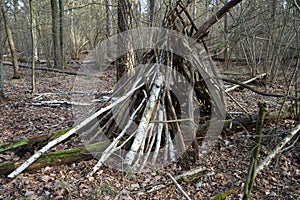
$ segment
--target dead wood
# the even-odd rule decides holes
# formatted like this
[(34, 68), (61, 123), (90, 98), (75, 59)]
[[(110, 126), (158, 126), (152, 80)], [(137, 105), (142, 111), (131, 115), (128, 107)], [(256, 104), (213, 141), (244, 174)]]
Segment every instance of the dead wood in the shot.
[(300, 100), (298, 97), (298, 99), (292, 96), (289, 96), (285, 94), (277, 94), (264, 92), (256, 89), (244, 83), (239, 81), (233, 80), (226, 78), (214, 77), (214, 78), (223, 80), (224, 81), (230, 83), (239, 85), (244, 88), (248, 89), (255, 93), (265, 96), (267, 96), (281, 98), (287, 97), (289, 99), (296, 100)]
[[(259, 75), (258, 75), (248, 80), (242, 82), (243, 84), (247, 84), (252, 82), (258, 79), (264, 78), (266, 75), (266, 73), (264, 73)], [(241, 85), (236, 85), (230, 88), (226, 89), (226, 92), (229, 92), (234, 90), (239, 87), (241, 87)]]
[[(29, 172), (31, 173), (36, 171), (44, 167), (49, 166), (55, 166), (64, 165), (68, 164), (87, 160), (91, 160), (94, 156), (89, 152), (103, 149), (106, 144), (105, 142), (100, 142), (98, 143), (93, 144), (86, 146), (82, 146), (73, 148), (50, 153), (42, 155), (39, 159), (24, 170), (25, 172)], [(16, 169), (17, 169), (20, 164), (22, 164), (22, 162), (18, 161), (16, 162), (5, 162), (0, 164), (0, 175), (6, 176), (8, 175)]]
[(300, 124), (299, 124), (282, 140), (276, 147), (264, 160), (260, 162), (255, 171), (255, 174), (259, 174), (263, 169), (265, 167), (269, 165), (272, 160), (273, 159), (280, 153), (284, 151), (285, 150), (284, 148), (287, 144), (289, 142), (295, 137), (300, 130)]
[[(88, 74), (80, 72), (64, 70), (55, 68), (39, 67), (35, 67), (36, 70), (40, 70), (44, 71), (60, 73), (69, 75), (78, 76), (87, 76), (103, 78), (103, 76), (99, 75)], [(31, 66), (25, 64), (19, 63), (19, 66), (20, 68), (31, 69)], [(12, 66), (12, 63), (10, 62), (3, 62), (4, 65), (7, 65)]]
[[(27, 168), (26, 172), (35, 171), (46, 166), (67, 164), (92, 159), (91, 154), (87, 151), (82, 149), (85, 147), (78, 147), (70, 149), (46, 154), (41, 156), (37, 161)], [(9, 143), (0, 145), (0, 152), (11, 151), (16, 151), (20, 153), (20, 156), (24, 154), (42, 146), (49, 141), (63, 134), (70, 129), (64, 129), (56, 132), (35, 137), (21, 140), (13, 141)], [(238, 118), (226, 120), (224, 126), (224, 131), (231, 132), (236, 132), (239, 130), (252, 130), (255, 126), (257, 122), (257, 116), (246, 116)], [(7, 175), (11, 172), (16, 169), (20, 162), (10, 162), (6, 163), (2, 163), (0, 166), (0, 175)], [(197, 132), (197, 139), (201, 141), (205, 135), (208, 128), (210, 121), (200, 126)], [(271, 123), (276, 121), (278, 115), (278, 111), (267, 113), (265, 123)], [(281, 118), (289, 118), (291, 115), (287, 110)], [(51, 157), (51, 162), (44, 159)], [(162, 188), (166, 185), (157, 187), (157, 189)], [(177, 177), (176, 180), (177, 180), (181, 177)], [(62, 161), (62, 157), (64, 158)], [(89, 148), (89, 146), (86, 147)]]
[(8, 151), (14, 150), (16, 155), (21, 156), (28, 152), (33, 152), (34, 150), (34, 148), (39, 148), (46, 144), (48, 142), (64, 134), (72, 128), (66, 128), (68, 129), (64, 129), (53, 132), (54, 133), (40, 135), (32, 138), (26, 138), (12, 141), (4, 144), (0, 144), (0, 153), (2, 153)]
[(201, 39), (207, 32), (210, 27), (217, 22), (233, 7), (242, 1), (243, 0), (231, 0), (231, 1), (227, 3), (214, 15), (205, 22), (198, 30), (194, 35), (193, 38), (197, 40), (197, 39)]
[[(196, 179), (199, 179), (207, 169), (205, 167), (202, 167), (198, 168), (192, 169), (182, 174), (175, 177), (174, 176), (174, 180), (175, 180), (180, 183), (183, 182), (190, 182)], [(162, 189), (172, 184), (173, 182), (170, 180), (168, 180), (163, 183), (157, 184), (145, 189), (142, 193), (148, 194)]]
[[(111, 112), (112, 108), (119, 108), (118, 114), (121, 118), (127, 109), (132, 113), (135, 113), (141, 102), (139, 98), (135, 100), (135, 96), (141, 96), (143, 90), (146, 101), (135, 118), (131, 120), (124, 121), (125, 127), (131, 125), (131, 121), (138, 120), (139, 124), (133, 132), (128, 133), (115, 141), (118, 147), (128, 147), (128, 152), (125, 156), (126, 165), (129, 165), (137, 169), (139, 166), (141, 171), (144, 165), (140, 165), (145, 150), (150, 152), (152, 147), (147, 139), (150, 135), (152, 145), (154, 143), (158, 124), (150, 123), (151, 117), (155, 120), (158, 112), (158, 107), (161, 106), (162, 112), (162, 121), (175, 120), (183, 118), (177, 110), (178, 101), (171, 95), (167, 96), (166, 91), (171, 90), (170, 83), (176, 74), (172, 75), (175, 70), (182, 74), (185, 79), (180, 80), (180, 84), (187, 82), (194, 87), (195, 97), (184, 100), (186, 104), (193, 105), (199, 105), (200, 110), (209, 118), (209, 108), (215, 106), (219, 116), (225, 117), (222, 91), (217, 81), (211, 81), (216, 74), (214, 69), (210, 70), (199, 59), (200, 55), (196, 54), (192, 56), (193, 62), (184, 64), (187, 58), (183, 58), (175, 55), (171, 52), (161, 50), (157, 47), (158, 51), (150, 53), (150, 58), (154, 56), (162, 64), (172, 63), (171, 70), (167, 69), (167, 76), (163, 73), (158, 65), (150, 65), (147, 68), (139, 69), (137, 74), (145, 74), (143, 78), (151, 80), (151, 83), (145, 87), (141, 77), (132, 77), (125, 81), (124, 85), (119, 88), (123, 92), (116, 93), (120, 98), (108, 106), (97, 111), (78, 125), (60, 137), (50, 142), (32, 156), (18, 168), (7, 176), (13, 178), (27, 168), (43, 154), (57, 144), (65, 140), (82, 128), (91, 128), (87, 125), (92, 123), (95, 119), (101, 121), (100, 133), (110, 137), (110, 139), (116, 138), (123, 133), (119, 130), (116, 122), (103, 120), (103, 113)], [(162, 153), (164, 163), (174, 158), (175, 151), (186, 150), (180, 127), (178, 122), (174, 122), (172, 126), (163, 126), (162, 136), (166, 143), (158, 144), (157, 149), (164, 145), (169, 145)], [(207, 21), (199, 28), (194, 36), (196, 40), (203, 38), (210, 27), (220, 19), (227, 12), (242, 0), (232, 0)], [(181, 27), (177, 27), (174, 20), (179, 20), (184, 25), (186, 25), (180, 13), (185, 13), (190, 20), (189, 14), (184, 6), (176, 4), (176, 7), (168, 14), (166, 26), (164, 27), (181, 32), (185, 31)], [(107, 154), (103, 154), (89, 176), (96, 172), (103, 162), (112, 152), (107, 152)], [(46, 68), (46, 70), (73, 75), (87, 76), (85, 74), (56, 69)], [(187, 52), (191, 52), (190, 47), (186, 45), (184, 40), (178, 40), (177, 44)], [(217, 87), (213, 90), (209, 90), (208, 86), (204, 82), (203, 77), (206, 77), (209, 82)], [(185, 117), (194, 120), (199, 120), (193, 117), (193, 109), (192, 112), (186, 112), (187, 116)], [(195, 137), (196, 126), (191, 126), (193, 134), (191, 137)], [(204, 53), (203, 59), (206, 59), (207, 55), (205, 51), (200, 49), (196, 50)], [(163, 46), (167, 46), (167, 40), (159, 44)], [(174, 145), (179, 144), (179, 148), (175, 149)], [(145, 156), (145, 162), (150, 158)], [(173, 137), (179, 141), (172, 141)], [(29, 67), (23, 64), (23, 67), (27, 68)], [(117, 149), (113, 145), (112, 150)], [(210, 62), (210, 67), (214, 67)], [(134, 99), (136, 103), (131, 103)], [(175, 138), (175, 134), (180, 137)], [(145, 146), (149, 143), (149, 147)], [(91, 132), (95, 131), (92, 128)], [(196, 29), (195, 24), (193, 28)]]

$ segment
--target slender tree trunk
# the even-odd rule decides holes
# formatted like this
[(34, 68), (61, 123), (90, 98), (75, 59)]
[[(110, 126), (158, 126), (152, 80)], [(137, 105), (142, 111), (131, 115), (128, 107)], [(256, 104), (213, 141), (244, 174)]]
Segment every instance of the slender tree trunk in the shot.
[(60, 31), (60, 50), (62, 61), (62, 65), (63, 63), (62, 67), (64, 67), (65, 59), (65, 53), (64, 36), (64, 2), (66, 1), (62, 0), (59, 0), (59, 19), (60, 25), (59, 23)]
[(107, 37), (110, 37), (112, 33), (112, 15), (111, 11), (112, 1), (110, 0), (105, 0), (106, 18), (106, 31)]
[(63, 66), (63, 62), (61, 54), (60, 46), (59, 21), (59, 12), (57, 0), (51, 0), (51, 4), (52, 22), (52, 33), (53, 43), (54, 59), (54, 63), (55, 67), (60, 68), (64, 67)]
[[(117, 80), (121, 80), (119, 79), (126, 74), (129, 74), (132, 69), (133, 69), (134, 61), (134, 55), (131, 51), (130, 53), (131, 45), (129, 40), (126, 45), (125, 42), (120, 41), (119, 43), (120, 45), (119, 49), (127, 49), (127, 53), (122, 56), (119, 60), (117, 64)], [(118, 31), (119, 33), (123, 32), (132, 28), (132, 17), (131, 13), (132, 9), (131, 8), (131, 4), (129, 0), (118, 0)], [(121, 44), (125, 44), (122, 47)]]
[(0, 27), (0, 94), (2, 98), (5, 98), (4, 87), (3, 72), (3, 37), (2, 33), (3, 35), (2, 29), (3, 31), (2, 27), (1, 27), (2, 26), (1, 21), (2, 23), (2, 18), (0, 14), (0, 25), (1, 29)]
[(36, 84), (35, 67), (35, 62), (37, 59), (37, 51), (38, 53), (37, 46), (37, 26), (35, 14), (35, 7), (34, 2), (33, 0), (29, 0), (30, 17), (31, 25), (31, 34), (32, 50), (31, 54), (32, 58), (32, 93), (35, 93), (36, 89)]
[[(226, 47), (224, 53), (224, 57), (225, 65), (226, 69), (228, 69), (229, 59), (229, 51), (228, 36), (228, 13), (226, 13), (224, 17), (224, 39), (227, 44), (226, 43)], [(228, 2), (228, 0), (226, 0), (225, 3), (226, 5)]]
[(17, 56), (14, 42), (11, 30), (8, 23), (9, 23), (6, 14), (6, 6), (4, 2), (2, 0), (1, 5), (2, 3), (1, 7), (2, 15), (4, 23), (6, 33), (10, 48), (12, 59), (13, 66), (14, 70), (14, 73), (13, 78), (18, 79), (20, 78), (20, 73), (19, 69)]
[(13, 15), (14, 13), (14, 20), (17, 21), (17, 14), (19, 10), (18, 5), (19, 7), (18, 0), (13, 0), (13, 4), (14, 10)]
[(153, 22), (155, 11), (155, 0), (149, 0), (149, 25), (150, 27), (153, 26)]
[[(106, 16), (106, 37), (109, 38), (112, 34), (113, 25), (112, 24), (112, 11), (111, 13), (112, 0), (105, 0), (105, 4)], [(107, 48), (107, 54), (109, 58), (111, 57), (112, 53), (111, 53), (109, 44), (106, 45), (109, 45), (105, 48)]]
[(71, 36), (70, 34), (71, 40), (71, 56), (73, 60), (79, 60), (79, 58), (76, 52), (77, 52), (77, 42), (75, 34), (74, 16), (74, 12), (72, 9), (70, 12), (70, 32)]
[(256, 169), (260, 151), (261, 147), (262, 137), (262, 131), (264, 123), (264, 119), (267, 112), (267, 105), (264, 103), (260, 103), (259, 101), (258, 105), (259, 109), (259, 113), (258, 120), (256, 126), (256, 137), (255, 139), (256, 143), (254, 147), (253, 148), (249, 166), (248, 171), (247, 179), (246, 179), (244, 187), (244, 193), (243, 200), (248, 200), (250, 197), (251, 191), (253, 187), (256, 175)]

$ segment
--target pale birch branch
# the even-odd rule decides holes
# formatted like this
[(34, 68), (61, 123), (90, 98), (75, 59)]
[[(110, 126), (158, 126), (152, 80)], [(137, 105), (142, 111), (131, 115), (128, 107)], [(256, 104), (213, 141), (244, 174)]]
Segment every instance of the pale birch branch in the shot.
[(167, 174), (169, 177), (174, 183), (178, 189), (184, 196), (187, 200), (191, 200), (191, 199), (188, 195), (183, 189), (181, 186), (170, 173), (167, 173)]
[(282, 152), (282, 150), (287, 143), (300, 131), (300, 124), (298, 124), (295, 129), (290, 132), (290, 134), (285, 137), (276, 147), (263, 161), (259, 164), (255, 171), (255, 174), (261, 173), (260, 172), (264, 167), (268, 166), (273, 158), (275, 158), (275, 156)]
[(154, 108), (157, 103), (157, 101), (163, 82), (163, 75), (159, 74), (155, 81), (154, 85), (153, 85), (149, 99), (146, 106), (142, 117), (136, 132), (134, 141), (131, 147), (131, 148), (126, 155), (125, 160), (127, 164), (131, 166), (134, 159), (139, 150), (143, 140), (145, 136), (145, 133), (150, 122), (151, 116)]
[(88, 124), (88, 123), (96, 118), (101, 114), (109, 110), (117, 105), (126, 99), (134, 93), (138, 88), (142, 87), (143, 84), (137, 86), (143, 78), (139, 78), (135, 83), (135, 84), (129, 92), (122, 97), (118, 99), (118, 100), (108, 106), (101, 109), (86, 119), (69, 131), (63, 135), (56, 139), (50, 142), (45, 146), (39, 150), (26, 161), (23, 164), (8, 175), (9, 178), (13, 178), (18, 175), (22, 172), (35, 161), (44, 153), (59, 143), (65, 140), (82, 128)]

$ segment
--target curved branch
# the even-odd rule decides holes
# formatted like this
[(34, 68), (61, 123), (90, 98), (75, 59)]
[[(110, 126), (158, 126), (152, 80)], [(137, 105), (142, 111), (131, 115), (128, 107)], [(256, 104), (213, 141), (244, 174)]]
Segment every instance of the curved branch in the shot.
[(265, 96), (275, 97), (280, 98), (282, 98), (287, 96), (287, 97), (289, 99), (296, 100), (300, 100), (292, 96), (288, 96), (286, 95), (284, 94), (279, 94), (269, 93), (263, 92), (253, 88), (253, 87), (250, 86), (239, 81), (237, 81), (225, 78), (217, 77), (215, 77), (213, 78), (220, 79), (223, 81), (230, 83), (239, 85), (252, 91), (255, 93)]
[(197, 40), (197, 39), (201, 39), (205, 34), (211, 26), (221, 19), (231, 8), (235, 6), (243, 0), (232, 0), (226, 4), (214, 15), (207, 20), (198, 30), (193, 37), (193, 38)]

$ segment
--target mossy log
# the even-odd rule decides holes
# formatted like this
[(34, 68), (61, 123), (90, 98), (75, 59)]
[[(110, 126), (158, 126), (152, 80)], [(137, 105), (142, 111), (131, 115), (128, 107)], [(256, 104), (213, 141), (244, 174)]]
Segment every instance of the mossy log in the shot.
[(48, 142), (64, 134), (72, 128), (66, 128), (68, 129), (64, 129), (53, 132), (54, 133), (40, 135), (32, 138), (26, 138), (12, 141), (4, 144), (0, 144), (0, 153), (11, 150), (15, 150), (16, 151), (15, 153), (20, 156), (24, 155), (26, 152), (30, 152), (34, 150), (34, 148), (39, 148), (46, 144)]
[[(23, 155), (28, 152), (33, 152), (37, 148), (41, 147), (50, 141), (64, 134), (72, 128), (67, 128), (65, 129), (59, 130), (49, 134), (45, 134), (41, 135), (31, 138), (26, 138), (9, 142), (4, 144), (0, 144), (0, 154), (7, 151), (14, 150), (17, 155), (21, 157)], [(255, 127), (256, 123), (257, 116), (245, 116), (232, 119), (228, 119), (225, 121), (224, 128), (226, 130), (233, 132), (243, 127), (249, 130)], [(267, 114), (266, 116), (265, 123), (272, 123), (277, 119), (278, 115), (278, 111), (274, 111)], [(199, 127), (197, 136), (204, 136), (207, 130), (209, 122)], [(286, 119), (292, 116), (293, 112), (289, 109), (281, 111), (281, 118)]]
[(238, 190), (238, 187), (232, 189), (230, 189), (220, 193), (209, 198), (209, 200), (224, 200), (230, 195), (234, 193)]
[[(44, 167), (49, 166), (58, 166), (60, 165), (83, 161), (85, 160), (89, 160), (93, 158), (93, 155), (89, 152), (94, 152), (102, 149), (107, 145), (106, 142), (100, 142), (86, 146), (82, 146), (68, 149), (50, 153), (42, 155), (39, 159), (28, 167), (25, 171), (26, 172), (34, 172)], [(15, 162), (5, 162), (0, 164), (0, 175), (2, 175), (6, 176), (16, 169), (17, 167), (23, 163), (23, 161), (19, 161)]]

